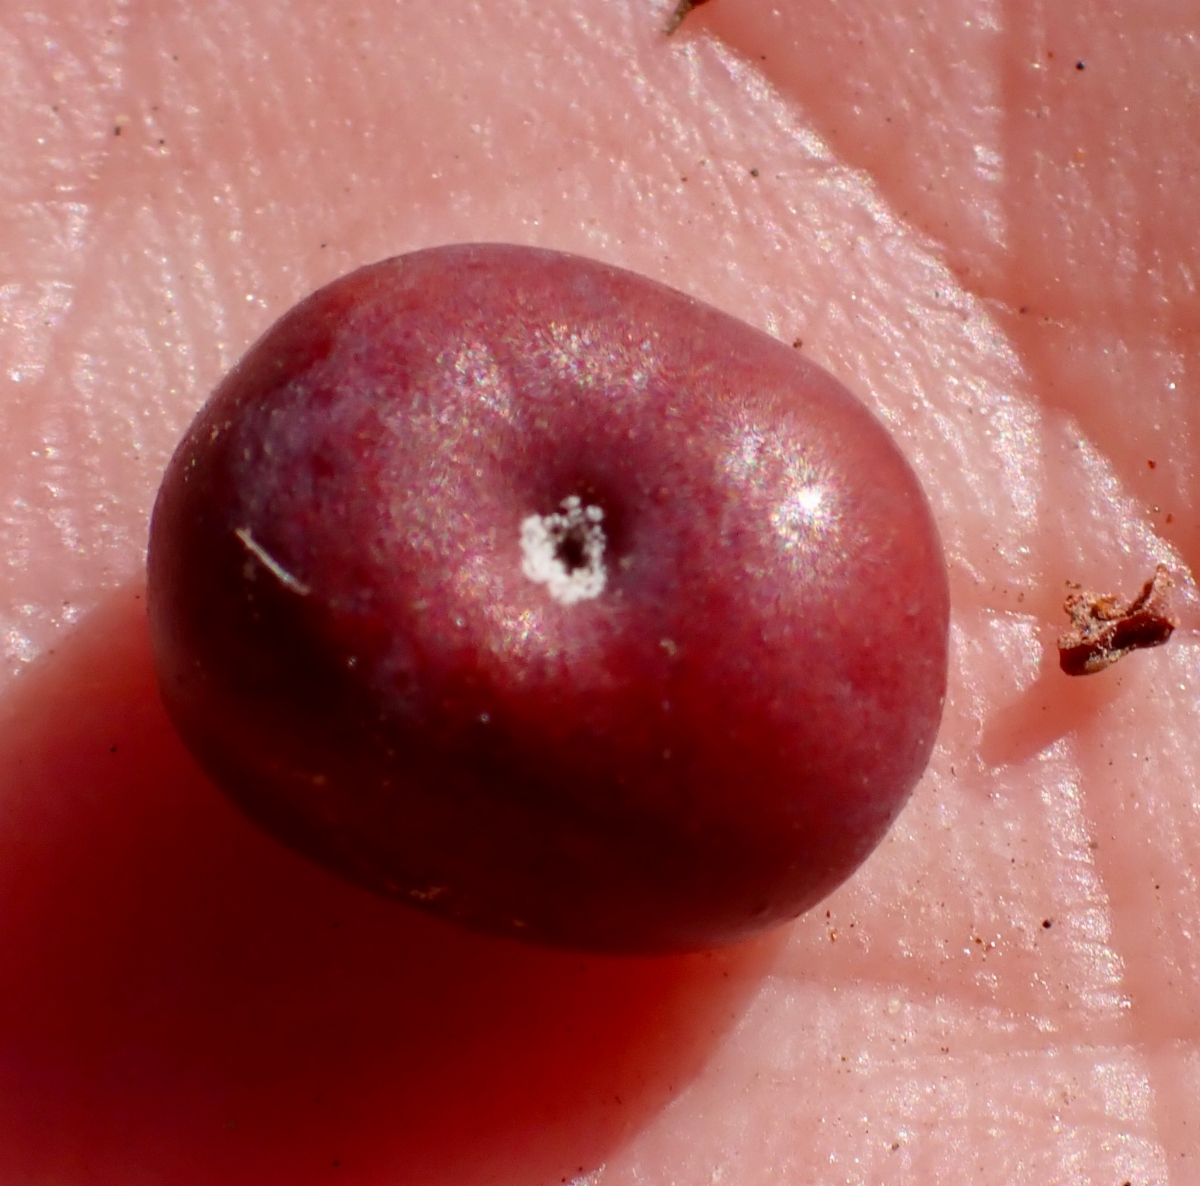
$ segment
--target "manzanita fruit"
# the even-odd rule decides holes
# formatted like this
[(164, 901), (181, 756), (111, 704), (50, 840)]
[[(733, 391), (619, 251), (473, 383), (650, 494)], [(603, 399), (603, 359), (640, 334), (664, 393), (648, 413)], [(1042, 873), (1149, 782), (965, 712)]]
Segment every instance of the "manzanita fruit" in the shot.
[(154, 511), (149, 550), (149, 614), (163, 698), (183, 738), (218, 785), (277, 838), (356, 882), (489, 931), (595, 951), (692, 950), (737, 940), (807, 909), (845, 879), (883, 837), (927, 763), (942, 711), (947, 663), (948, 589), (940, 542), (919, 482), (886, 431), (841, 384), (795, 351), (727, 315), (641, 276), (571, 255), (510, 245), (463, 245), (422, 251), (360, 269), (311, 295), (267, 332), (206, 403), (170, 462)]

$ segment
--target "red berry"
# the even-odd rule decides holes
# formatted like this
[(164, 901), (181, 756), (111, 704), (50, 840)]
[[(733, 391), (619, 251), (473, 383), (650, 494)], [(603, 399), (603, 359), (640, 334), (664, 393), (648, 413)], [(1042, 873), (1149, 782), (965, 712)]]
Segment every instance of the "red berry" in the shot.
[(805, 910), (847, 877), (879, 841), (925, 767), (942, 711), (949, 599), (940, 543), (919, 483), (884, 429), (837, 381), (789, 348), (714, 309), (639, 276), (574, 256), (513, 246), (475, 245), (427, 250), (362, 269), (315, 293), (276, 324), (219, 387), (172, 458), (154, 511), (149, 559), (151, 621), (163, 695), (179, 730), (206, 769), (246, 812), (281, 839), (355, 881), (483, 928), (570, 946), (637, 951), (688, 949), (732, 941)]

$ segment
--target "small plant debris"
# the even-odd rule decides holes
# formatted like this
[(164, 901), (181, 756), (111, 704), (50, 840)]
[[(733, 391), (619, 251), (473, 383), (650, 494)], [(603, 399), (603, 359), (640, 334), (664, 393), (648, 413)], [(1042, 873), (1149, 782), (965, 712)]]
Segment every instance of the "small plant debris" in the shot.
[(709, 0), (680, 0), (664, 28), (667, 35), (673, 34), (693, 8), (705, 3)]
[(1085, 675), (1104, 670), (1133, 650), (1158, 646), (1167, 642), (1179, 622), (1170, 611), (1168, 597), (1173, 582), (1166, 568), (1160, 564), (1135, 599), (1128, 600), (1118, 595), (1100, 594), (1073, 586), (1064, 601), (1064, 609), (1071, 619), (1071, 628), (1058, 639), (1060, 667), (1069, 675)]

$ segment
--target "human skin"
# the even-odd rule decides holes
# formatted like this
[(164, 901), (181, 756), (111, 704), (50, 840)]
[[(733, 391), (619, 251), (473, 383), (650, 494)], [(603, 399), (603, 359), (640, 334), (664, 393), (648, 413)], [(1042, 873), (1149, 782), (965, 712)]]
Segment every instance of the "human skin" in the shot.
[[(713, 0), (665, 40), (667, 6), (638, 2), (477, 5), (460, 2), (60, 3), (41, 10), (1, 0), (5, 203), (0, 210), (0, 645), (6, 658), (0, 721), (0, 1180), (33, 1183), (188, 1182), (671, 1183), (1186, 1183), (1194, 1181), (1200, 1080), (1196, 780), (1200, 743), (1193, 567), (1198, 548), (1196, 220), (1190, 208), (1199, 150), (1195, 6), (1014, 3)], [(750, 947), (672, 961), (583, 960), (471, 936), (342, 884), (259, 834), (198, 774), (161, 716), (149, 666), (139, 580), (149, 508), (166, 457), (204, 396), (255, 337), (302, 295), (355, 265), (422, 246), (468, 238), (527, 242), (585, 253), (673, 284), (791, 342), (843, 380), (886, 421), (924, 482), (945, 540), (954, 603), (950, 698), (931, 767), (887, 841), (845, 887), (797, 923)], [(1174, 571), (1181, 627), (1168, 645), (1077, 681), (1057, 671), (1064, 581), (1132, 595), (1161, 560)]]

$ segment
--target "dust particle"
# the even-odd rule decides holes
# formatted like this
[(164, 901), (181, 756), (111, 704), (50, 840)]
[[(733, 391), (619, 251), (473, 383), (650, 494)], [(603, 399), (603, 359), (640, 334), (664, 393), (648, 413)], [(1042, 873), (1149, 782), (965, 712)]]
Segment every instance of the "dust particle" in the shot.
[(1169, 607), (1169, 593), (1172, 581), (1165, 567), (1160, 564), (1136, 597), (1130, 601), (1116, 594), (1101, 594), (1074, 586), (1062, 605), (1071, 620), (1071, 627), (1058, 640), (1060, 666), (1067, 675), (1093, 674), (1110, 666), (1132, 651), (1161, 645), (1168, 640), (1178, 624)]
[(667, 35), (673, 34), (690, 12), (696, 7), (708, 1), (706, 0), (680, 0), (668, 21), (665, 30)]

